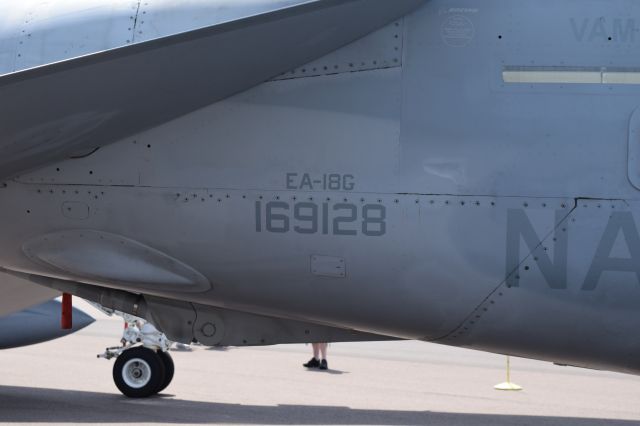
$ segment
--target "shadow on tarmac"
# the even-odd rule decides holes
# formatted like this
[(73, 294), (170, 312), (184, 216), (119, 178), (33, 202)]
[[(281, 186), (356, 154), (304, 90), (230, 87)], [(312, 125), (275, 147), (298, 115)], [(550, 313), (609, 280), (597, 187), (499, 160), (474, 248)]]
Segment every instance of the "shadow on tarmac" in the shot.
[(27, 422), (50, 423), (135, 423), (250, 424), (281, 425), (289, 424), (308, 425), (453, 425), (457, 426), (500, 425), (527, 425), (598, 426), (606, 424), (607, 426), (638, 425), (637, 421), (598, 419), (450, 413), (423, 411), (392, 411), (386, 410), (352, 409), (345, 407), (297, 405), (259, 406), (200, 402), (175, 399), (168, 395), (162, 395), (154, 398), (135, 400), (114, 394), (22, 387), (0, 386), (0, 422), (7, 423)]
[(311, 374), (321, 374), (338, 375), (349, 374), (349, 372), (340, 370), (330, 369), (325, 370), (313, 369), (307, 369), (307, 372)]

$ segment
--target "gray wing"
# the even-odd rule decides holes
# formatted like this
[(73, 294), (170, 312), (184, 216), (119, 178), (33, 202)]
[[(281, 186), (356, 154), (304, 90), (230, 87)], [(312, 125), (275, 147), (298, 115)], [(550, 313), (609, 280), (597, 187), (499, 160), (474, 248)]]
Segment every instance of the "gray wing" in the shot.
[(73, 328), (70, 330), (62, 330), (60, 327), (60, 317), (61, 303), (57, 301), (53, 300), (44, 303), (4, 317), (0, 317), (0, 349), (5, 349), (29, 345), (44, 342), (71, 334), (93, 323), (95, 320), (91, 317), (77, 308), (73, 308)]
[(223, 99), (331, 52), (397, 19), (421, 4), (426, 0), (318, 0), (252, 17), (73, 59), (0, 77), (0, 179), (65, 158), (79, 151), (92, 149), (135, 134)]

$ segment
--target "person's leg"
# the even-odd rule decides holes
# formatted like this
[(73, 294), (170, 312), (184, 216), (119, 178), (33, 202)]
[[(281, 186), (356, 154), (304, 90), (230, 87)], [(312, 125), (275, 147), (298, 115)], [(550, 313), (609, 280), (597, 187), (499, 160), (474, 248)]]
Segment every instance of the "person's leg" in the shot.
[(320, 348), (319, 344), (315, 343), (312, 343), (313, 353), (313, 358), (309, 361), (307, 363), (303, 364), (304, 367), (309, 368), (316, 368), (320, 366)]
[[(321, 343), (312, 343), (313, 352), (313, 356), (315, 359), (320, 360), (320, 351), (322, 350)], [(326, 354), (326, 349), (325, 352)]]
[[(326, 359), (327, 357), (327, 351), (328, 343), (320, 343), (318, 344), (317, 344), (319, 351), (321, 355), (321, 359)], [(315, 357), (318, 358), (318, 356)]]
[(322, 343), (318, 345), (321, 353), (321, 359), (319, 367), (322, 370), (327, 370), (328, 368), (327, 355), (327, 351), (328, 343)]

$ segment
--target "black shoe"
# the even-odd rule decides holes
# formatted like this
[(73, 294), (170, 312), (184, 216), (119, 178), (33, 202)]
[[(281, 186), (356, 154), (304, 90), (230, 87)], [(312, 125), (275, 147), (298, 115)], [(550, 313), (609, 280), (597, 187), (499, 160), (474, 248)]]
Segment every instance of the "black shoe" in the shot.
[(311, 360), (304, 364), (303, 365), (304, 367), (309, 368), (317, 368), (321, 366), (321, 364), (319, 360), (315, 358), (312, 358)]
[(320, 362), (319, 369), (322, 370), (327, 370), (328, 368), (328, 364), (326, 359), (324, 359)]

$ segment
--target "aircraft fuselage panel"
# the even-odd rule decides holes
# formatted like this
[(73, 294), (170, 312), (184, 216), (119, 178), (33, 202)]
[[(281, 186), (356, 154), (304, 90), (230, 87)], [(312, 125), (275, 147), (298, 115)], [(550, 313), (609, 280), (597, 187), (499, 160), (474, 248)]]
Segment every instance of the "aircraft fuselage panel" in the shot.
[(409, 15), (352, 44), (227, 99), (76, 158), (50, 164), (0, 185), (0, 266), (17, 271), (270, 317), (401, 338), (418, 339), (581, 366), (640, 374), (640, 310), (640, 198), (638, 181), (640, 65), (640, 6), (621, 0), (598, 2), (544, 0), (536, 2), (432, 0)]

